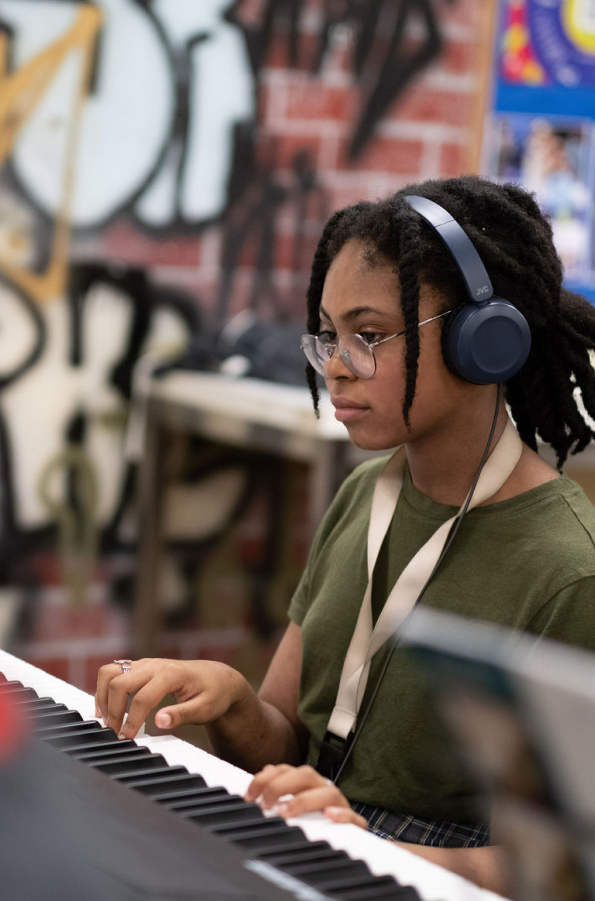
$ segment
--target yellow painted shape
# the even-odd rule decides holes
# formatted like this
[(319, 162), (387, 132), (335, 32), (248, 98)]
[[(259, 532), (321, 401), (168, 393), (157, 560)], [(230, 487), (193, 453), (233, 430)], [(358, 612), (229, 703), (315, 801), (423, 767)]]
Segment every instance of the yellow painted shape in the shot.
[(586, 54), (595, 54), (595, 15), (592, 0), (565, 0), (562, 6), (562, 23), (567, 34), (573, 44)]
[(539, 64), (535, 61), (528, 61), (523, 68), (522, 73), (523, 82), (536, 85), (543, 83), (544, 79), (544, 75), (543, 70)]
[(507, 34), (507, 49), (514, 54), (518, 53), (526, 47), (529, 40), (529, 34), (527, 29), (524, 25), (516, 24), (510, 27)]
[(65, 292), (70, 238), (70, 211), (76, 162), (76, 154), (82, 109), (89, 88), (95, 42), (102, 24), (102, 15), (97, 7), (83, 4), (71, 29), (57, 41), (48, 47), (14, 73), (6, 74), (7, 40), (6, 35), (0, 35), (0, 143), (0, 166), (14, 147), (20, 131), (36, 109), (50, 83), (69, 54), (78, 51), (83, 53), (83, 69), (78, 92), (73, 105), (73, 120), (66, 153), (61, 208), (56, 215), (50, 260), (44, 272), (39, 273), (11, 264), (0, 255), (0, 268), (4, 274), (34, 299), (40, 302), (60, 298)]

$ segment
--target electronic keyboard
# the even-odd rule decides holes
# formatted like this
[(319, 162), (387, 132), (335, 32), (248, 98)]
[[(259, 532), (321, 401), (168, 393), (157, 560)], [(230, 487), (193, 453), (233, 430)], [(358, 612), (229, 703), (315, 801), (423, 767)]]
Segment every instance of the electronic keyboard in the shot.
[[(499, 897), (356, 826), (332, 823), (320, 813), (287, 820), (263, 814), (257, 806), (243, 800), (251, 775), (174, 736), (138, 736), (134, 741), (120, 740), (95, 717), (94, 697), (0, 650), (0, 671), (6, 680), (0, 687), (26, 713), (31, 729), (41, 745), (46, 758), (60, 756), (59, 770), (69, 766), (82, 776), (82, 764), (91, 771), (94, 792), (102, 779), (121, 804), (134, 793), (135, 817), (139, 803), (146, 818), (156, 818), (150, 829), (160, 835), (160, 843), (167, 846), (175, 817), (182, 821), (184, 839), (175, 840), (182, 845), (196, 835), (195, 847), (224, 848), (238, 871), (242, 867), (243, 879), (254, 880), (249, 898), (295, 897), (307, 901), (329, 898), (350, 901), (496, 901)], [(254, 895), (254, 884), (262, 886), (262, 893)]]

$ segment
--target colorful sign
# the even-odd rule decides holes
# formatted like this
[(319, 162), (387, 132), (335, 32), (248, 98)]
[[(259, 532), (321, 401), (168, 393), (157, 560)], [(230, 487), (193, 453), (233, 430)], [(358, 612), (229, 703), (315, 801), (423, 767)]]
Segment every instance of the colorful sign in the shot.
[(595, 237), (594, 221), (595, 169), (595, 0), (500, 0), (498, 32), (496, 38), (494, 97), (484, 142), (484, 172), (497, 180), (521, 183), (536, 194), (538, 200), (551, 219), (556, 245), (565, 267), (567, 285), (595, 300)]

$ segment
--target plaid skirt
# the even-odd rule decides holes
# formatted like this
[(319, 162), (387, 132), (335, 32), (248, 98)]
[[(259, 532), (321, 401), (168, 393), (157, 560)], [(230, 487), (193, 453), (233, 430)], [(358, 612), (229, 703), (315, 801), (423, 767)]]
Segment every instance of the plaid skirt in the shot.
[(352, 809), (368, 821), (368, 830), (381, 837), (387, 839), (431, 846), (452, 848), (459, 847), (480, 847), (490, 844), (490, 825), (478, 823), (456, 823), (447, 821), (427, 820), (408, 815), (396, 814), (381, 808), (359, 803), (352, 803)]

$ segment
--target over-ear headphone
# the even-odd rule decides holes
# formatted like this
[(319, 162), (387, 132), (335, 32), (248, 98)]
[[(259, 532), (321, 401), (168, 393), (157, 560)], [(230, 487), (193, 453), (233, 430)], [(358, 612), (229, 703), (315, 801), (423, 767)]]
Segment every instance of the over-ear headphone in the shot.
[(445, 332), (444, 353), (447, 365), (459, 376), (472, 383), (482, 385), (503, 382), (515, 375), (527, 360), (531, 344), (531, 335), (528, 323), (520, 311), (510, 302), (494, 295), (492, 284), (476, 249), (463, 229), (444, 208), (432, 201), (416, 195), (406, 195), (404, 200), (435, 229), (457, 265), (469, 295), (469, 302), (450, 321)]

